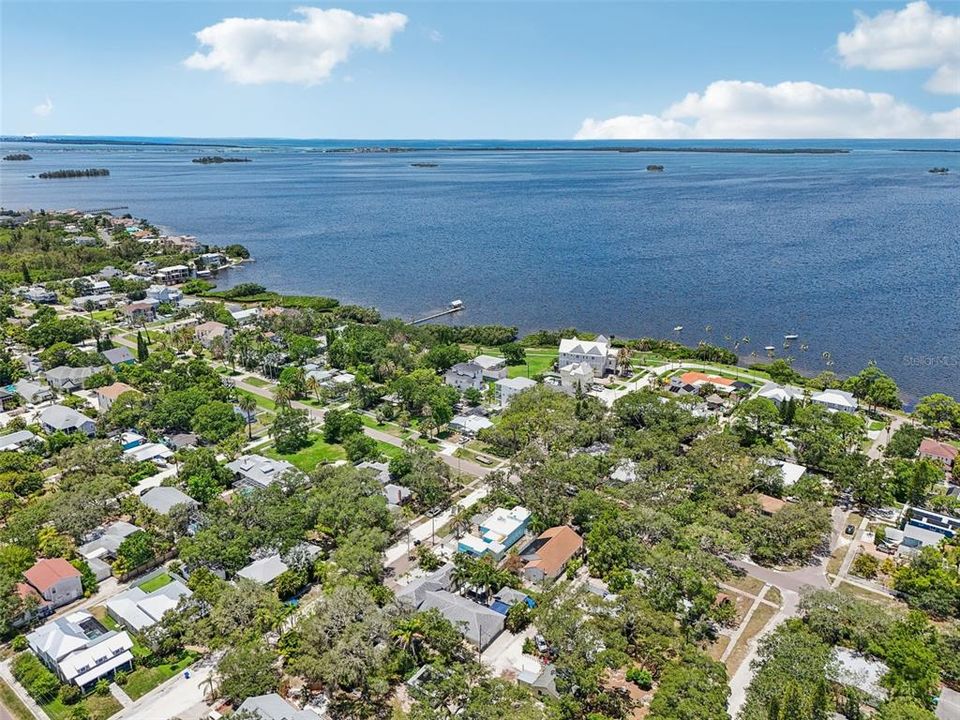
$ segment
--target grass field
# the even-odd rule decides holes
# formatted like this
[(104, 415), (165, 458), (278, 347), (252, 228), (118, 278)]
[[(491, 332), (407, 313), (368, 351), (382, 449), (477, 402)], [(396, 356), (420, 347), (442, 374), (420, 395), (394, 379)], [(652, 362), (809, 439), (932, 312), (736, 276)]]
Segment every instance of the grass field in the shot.
[(543, 372), (550, 370), (557, 359), (558, 355), (558, 351), (554, 349), (531, 348), (526, 350), (526, 365), (508, 366), (508, 377), (512, 378), (517, 377), (533, 377)]
[(130, 672), (123, 687), (124, 691), (135, 701), (146, 694), (165, 681), (178, 674), (195, 662), (196, 656), (190, 653), (186, 653), (178, 662), (171, 664), (165, 664), (154, 667), (142, 667)]
[(242, 381), (247, 384), (257, 387), (266, 387), (272, 384), (270, 382), (255, 376), (246, 376)]
[(236, 388), (237, 395), (244, 395), (253, 398), (257, 405), (261, 408), (272, 412), (276, 412), (276, 404), (274, 400), (252, 392), (240, 388)]
[(162, 573), (142, 583), (138, 587), (145, 593), (149, 593), (162, 587), (172, 582), (174, 578), (168, 573)]
[(74, 705), (66, 705), (57, 698), (41, 705), (45, 713), (53, 720), (67, 720), (73, 715), (74, 709), (80, 706), (85, 707), (89, 714), (90, 720), (104, 720), (122, 709), (120, 703), (111, 695), (102, 696), (94, 694), (90, 694)]
[(308, 473), (322, 463), (345, 459), (347, 455), (341, 445), (334, 445), (326, 443), (320, 434), (314, 433), (310, 435), (311, 444), (293, 454), (285, 455), (278, 453), (275, 448), (271, 446), (263, 451), (264, 455), (271, 458), (285, 460), (291, 463), (299, 469)]

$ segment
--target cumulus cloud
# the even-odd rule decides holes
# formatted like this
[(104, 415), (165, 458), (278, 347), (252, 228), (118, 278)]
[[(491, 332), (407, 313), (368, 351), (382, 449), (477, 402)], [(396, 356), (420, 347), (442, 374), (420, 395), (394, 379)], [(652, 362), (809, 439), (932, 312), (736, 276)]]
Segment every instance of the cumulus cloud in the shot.
[(303, 18), (298, 20), (272, 20), (260, 18), (228, 18), (195, 33), (203, 48), (183, 61), (186, 66), (194, 69), (222, 71), (232, 82), (243, 84), (285, 83), (315, 85), (328, 79), (336, 66), (346, 61), (354, 49), (388, 50), (393, 36), (404, 29), (408, 17), (396, 12), (360, 16), (346, 10), (303, 7), (294, 10)]
[(935, 72), (925, 86), (928, 91), (944, 94), (960, 94), (960, 16), (942, 14), (932, 8), (923, 0), (919, 0), (898, 11), (886, 10), (872, 17), (857, 12), (857, 23), (851, 32), (838, 34), (837, 51), (847, 66), (879, 70), (894, 70), (936, 68)]
[(40, 117), (47, 117), (52, 113), (54, 106), (48, 95), (44, 101), (33, 108), (33, 114)]
[(831, 88), (809, 82), (785, 82), (770, 86), (755, 82), (727, 80), (712, 83), (701, 93), (691, 93), (659, 115), (621, 116), (604, 120), (586, 119), (576, 135), (576, 139), (600, 139), (757, 138), (833, 138), (960, 137), (960, 108), (944, 113), (925, 113), (884, 93), (869, 93), (862, 90)]

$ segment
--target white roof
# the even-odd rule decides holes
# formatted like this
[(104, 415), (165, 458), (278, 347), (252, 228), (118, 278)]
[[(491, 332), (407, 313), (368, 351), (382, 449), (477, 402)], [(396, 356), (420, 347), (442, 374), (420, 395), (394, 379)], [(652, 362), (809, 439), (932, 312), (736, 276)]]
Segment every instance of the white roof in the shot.
[(531, 514), (529, 510), (521, 506), (516, 506), (512, 509), (498, 508), (479, 525), (485, 530), (484, 537), (487, 541), (501, 541), (514, 532), (529, 519)]
[(785, 386), (770, 382), (763, 385), (758, 392), (756, 396), (766, 398), (778, 403), (784, 402), (791, 399), (798, 400), (803, 398), (803, 391), (799, 388), (792, 386)]
[(513, 378), (504, 378), (496, 381), (496, 385), (519, 391), (522, 391), (536, 386), (537, 384), (534, 380), (524, 377), (517, 377)]
[(157, 512), (163, 514), (167, 514), (174, 506), (184, 504), (192, 506), (196, 506), (198, 502), (175, 487), (159, 486), (149, 490), (140, 497), (141, 502)]
[(811, 400), (815, 402), (832, 405), (853, 408), (857, 408), (857, 401), (851, 393), (842, 390), (834, 389), (829, 389), (812, 395)]
[(576, 376), (594, 378), (594, 373), (593, 369), (588, 363), (571, 363), (561, 368), (561, 373), (571, 376)]
[(586, 355), (595, 355), (606, 357), (608, 352), (608, 341), (604, 336), (600, 335), (594, 341), (586, 341), (575, 338), (568, 339), (566, 338), (560, 340), (559, 349), (559, 353)]
[(791, 487), (804, 475), (807, 467), (787, 461), (768, 458), (760, 461), (772, 467), (779, 466), (781, 470), (782, 479), (784, 487)]
[(173, 451), (166, 446), (158, 443), (146, 443), (129, 449), (123, 452), (128, 457), (139, 462), (160, 459), (165, 459), (173, 456)]
[(174, 265), (160, 268), (158, 272), (162, 273), (178, 271), (189, 271), (188, 267), (184, 265)]
[(472, 360), (471, 363), (477, 365), (486, 370), (499, 367), (505, 364), (506, 360), (504, 358), (485, 355), (479, 355)]
[(39, 417), (41, 423), (57, 430), (65, 430), (79, 428), (87, 424), (93, 425), (93, 420), (70, 408), (60, 405), (52, 405), (42, 411)]
[(844, 648), (834, 647), (833, 679), (840, 684), (860, 690), (872, 699), (879, 700), (885, 699), (887, 694), (885, 689), (880, 684), (881, 679), (888, 671), (888, 667), (882, 662)]
[(264, 487), (274, 482), (287, 471), (295, 470), (294, 466), (287, 461), (270, 459), (259, 455), (252, 454), (242, 456), (236, 460), (227, 464), (227, 468), (240, 475), (248, 481)]
[[(78, 686), (82, 686), (105, 675), (111, 671), (128, 663), (133, 661), (132, 653), (128, 650), (124, 650), (112, 656), (105, 662), (77, 676), (74, 681)], [(124, 631), (123, 635), (127, 635)]]
[(265, 584), (270, 583), (288, 569), (288, 566), (284, 563), (279, 554), (274, 554), (251, 563), (237, 572), (238, 576), (252, 580), (261, 584)]
[(20, 430), (0, 437), (0, 451), (16, 449), (26, 443), (36, 439), (36, 435), (30, 431), (26, 430)]
[(493, 423), (485, 417), (474, 415), (457, 415), (451, 420), (450, 425), (462, 428), (470, 432), (476, 433), (483, 429), (493, 426)]

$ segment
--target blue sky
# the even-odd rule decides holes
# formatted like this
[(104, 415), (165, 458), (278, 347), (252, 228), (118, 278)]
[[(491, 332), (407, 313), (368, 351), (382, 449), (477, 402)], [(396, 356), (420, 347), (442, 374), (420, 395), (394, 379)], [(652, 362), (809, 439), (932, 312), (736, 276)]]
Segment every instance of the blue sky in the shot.
[[(2, 1), (2, 133), (234, 137), (387, 138), (756, 137), (931, 136), (960, 137), (960, 3), (724, 2), (545, 3), (396, 2), (315, 4), (316, 10), (297, 14), (298, 3), (264, 2), (54, 2)], [(223, 24), (224, 18), (244, 18), (238, 25)]]

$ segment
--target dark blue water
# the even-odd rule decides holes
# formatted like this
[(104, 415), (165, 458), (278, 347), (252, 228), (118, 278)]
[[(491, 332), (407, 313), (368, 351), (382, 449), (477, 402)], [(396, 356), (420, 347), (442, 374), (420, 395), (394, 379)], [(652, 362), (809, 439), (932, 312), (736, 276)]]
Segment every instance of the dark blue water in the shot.
[[(785, 333), (798, 333), (810, 349), (785, 351), (805, 370), (824, 370), (823, 351), (831, 353), (835, 371), (850, 374), (874, 359), (912, 396), (941, 391), (960, 394), (960, 141), (661, 142), (663, 147), (844, 147), (854, 151), (843, 155), (785, 155), (575, 151), (583, 143), (482, 141), (365, 143), (417, 147), (414, 153), (329, 153), (322, 150), (363, 144), (359, 141), (272, 141), (228, 140), (180, 146), (2, 142), (2, 152), (29, 152), (32, 163), (0, 163), (0, 203), (6, 207), (95, 208), (122, 205), (171, 231), (194, 234), (208, 244), (244, 243), (257, 261), (221, 280), (222, 285), (251, 280), (278, 290), (329, 295), (411, 319), (461, 297), (467, 306), (457, 323), (501, 322), (529, 330), (572, 326), (617, 335), (674, 337), (673, 326), (684, 325), (680, 340), (690, 343), (750, 337), (746, 352), (781, 343)], [(43, 181), (27, 177), (45, 169), (109, 167), (111, 177)], [(251, 156), (250, 164), (200, 166), (189, 161), (199, 154)], [(954, 168), (946, 177), (926, 172), (934, 165)], [(900, 147), (954, 152), (897, 153)], [(411, 162), (436, 162), (437, 168), (411, 168)], [(663, 174), (645, 171), (650, 163), (665, 165)], [(493, 145), (509, 150), (454, 151)], [(517, 151), (547, 146), (561, 151)]]

